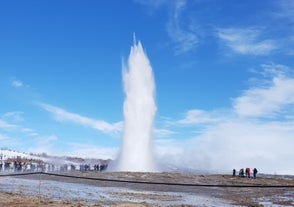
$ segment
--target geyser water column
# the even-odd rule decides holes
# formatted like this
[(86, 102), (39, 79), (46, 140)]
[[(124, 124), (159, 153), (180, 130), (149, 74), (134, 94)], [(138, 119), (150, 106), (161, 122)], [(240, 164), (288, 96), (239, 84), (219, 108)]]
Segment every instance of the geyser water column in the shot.
[(119, 156), (117, 170), (122, 171), (129, 171), (144, 172), (155, 171), (152, 154), (152, 142), (153, 122), (156, 111), (155, 96), (155, 86), (152, 68), (140, 42), (136, 43), (136, 40), (134, 36), (134, 44), (131, 48), (130, 54), (128, 60), (127, 65), (123, 64), (122, 72), (124, 85), (125, 99), (123, 108), (124, 112), (124, 121), (123, 136), (120, 154)]

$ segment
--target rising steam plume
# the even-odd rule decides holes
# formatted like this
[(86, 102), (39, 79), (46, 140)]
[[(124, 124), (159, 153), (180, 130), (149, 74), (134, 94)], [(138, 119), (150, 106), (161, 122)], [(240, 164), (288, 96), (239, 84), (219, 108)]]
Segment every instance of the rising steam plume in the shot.
[(134, 44), (131, 48), (130, 54), (128, 60), (127, 65), (123, 64), (122, 72), (125, 96), (124, 107), (123, 105), (124, 117), (123, 137), (120, 154), (118, 162), (117, 170), (122, 171), (135, 171), (140, 172), (153, 171), (155, 170), (152, 153), (152, 140), (153, 122), (156, 111), (155, 97), (155, 85), (152, 68), (148, 59), (143, 49), (140, 40), (137, 44), (134, 36)]

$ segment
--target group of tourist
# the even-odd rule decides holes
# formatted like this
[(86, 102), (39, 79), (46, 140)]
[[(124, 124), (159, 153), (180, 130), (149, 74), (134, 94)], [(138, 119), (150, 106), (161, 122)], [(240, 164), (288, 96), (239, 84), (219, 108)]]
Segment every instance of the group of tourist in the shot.
[(38, 162), (29, 161), (25, 160), (27, 161), (9, 160), (6, 161), (2, 161), (0, 164), (0, 173), (1, 171), (15, 172), (27, 172), (42, 171), (43, 167), (42, 163)]
[[(244, 172), (244, 168), (241, 168), (239, 171), (239, 177), (244, 177), (251, 178), (251, 170), (250, 168), (246, 168)], [(253, 177), (255, 180), (258, 171), (255, 167), (253, 170)], [(233, 176), (236, 176), (236, 171), (237, 170), (233, 169)]]
[(9, 160), (0, 162), (0, 172), (57, 172), (78, 171), (83, 171), (81, 172), (90, 171), (103, 171), (107, 168), (107, 164), (93, 164), (95, 165), (89, 164), (79, 164), (81, 165), (75, 164), (77, 165), (69, 164), (53, 164), (47, 163), (40, 161), (35, 161), (29, 160), (31, 161), (17, 160)]

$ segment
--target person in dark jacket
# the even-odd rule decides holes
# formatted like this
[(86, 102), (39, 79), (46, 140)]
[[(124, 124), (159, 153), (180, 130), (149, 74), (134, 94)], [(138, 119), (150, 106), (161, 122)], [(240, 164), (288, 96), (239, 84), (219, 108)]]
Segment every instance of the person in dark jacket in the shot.
[(253, 174), (254, 180), (256, 177), (256, 175), (258, 171), (255, 167), (253, 170)]
[(242, 167), (239, 171), (239, 177), (244, 177), (244, 169)]

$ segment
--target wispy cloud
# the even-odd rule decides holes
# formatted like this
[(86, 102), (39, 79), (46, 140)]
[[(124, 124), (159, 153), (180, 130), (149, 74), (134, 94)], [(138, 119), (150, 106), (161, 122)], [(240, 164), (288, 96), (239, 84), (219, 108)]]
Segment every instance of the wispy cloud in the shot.
[(242, 96), (235, 99), (233, 105), (235, 111), (238, 115), (245, 116), (257, 117), (262, 116), (273, 116), (283, 112), (287, 106), (294, 106), (294, 77), (287, 76), (284, 72), (284, 66), (278, 65), (262, 65), (262, 68), (273, 76), (270, 80), (265, 82), (264, 84), (257, 87), (251, 88), (243, 92)]
[(1, 144), (1, 148), (6, 148), (11, 146), (15, 146), (14, 147), (19, 145), (20, 144), (18, 140), (8, 135), (4, 134), (3, 135), (0, 131), (0, 138)]
[(13, 112), (8, 112), (4, 114), (0, 117), (2, 117), (2, 119), (14, 122), (20, 122), (24, 120), (23, 116), (23, 112), (19, 111), (11, 111)]
[(8, 123), (5, 121), (0, 119), (0, 129), (7, 130), (14, 130), (19, 128), (19, 126), (17, 125), (12, 124)]
[[(0, 119), (0, 135), (1, 145), (7, 147), (18, 147), (18, 146), (22, 147), (29, 146), (28, 149), (29, 151), (41, 153), (42, 152), (54, 152), (53, 148), (54, 142), (55, 141), (57, 140), (57, 136), (53, 135), (48, 136), (40, 135), (36, 130), (20, 125), (16, 124), (12, 124), (6, 121), (7, 120)], [(19, 113), (17, 112), (9, 112), (3, 115), (2, 116), (2, 117), (14, 120), (17, 117), (16, 121), (18, 121), (18, 117)]]
[(278, 48), (278, 46), (274, 40), (267, 39), (263, 40), (261, 38), (261, 30), (257, 29), (249, 28), (245, 29), (233, 28), (227, 28), (225, 29), (218, 29), (217, 34), (218, 38), (224, 42), (227, 46), (235, 52), (240, 54), (247, 55), (265, 55), (269, 54), (273, 51)]
[(154, 8), (158, 8), (163, 5), (167, 3), (169, 1), (167, 0), (134, 0), (135, 3), (140, 3), (138, 4), (146, 5), (150, 6)]
[(173, 1), (174, 3), (173, 8), (170, 15), (169, 20), (167, 24), (167, 30), (168, 34), (172, 41), (175, 46), (175, 54), (177, 55), (188, 52), (192, 50), (197, 46), (199, 41), (198, 37), (194, 31), (190, 29), (194, 27), (183, 28), (181, 24), (181, 15), (184, 10), (185, 10), (186, 2), (185, 0), (176, 0), (178, 1)]
[(74, 155), (78, 157), (88, 158), (92, 158), (95, 157), (101, 159), (114, 159), (116, 158), (119, 151), (119, 148), (115, 147), (100, 147), (87, 144), (75, 143), (69, 143), (65, 144), (68, 145), (70, 149), (70, 150), (65, 153), (61, 153), (61, 155), (71, 156)]
[(177, 133), (173, 131), (172, 130), (164, 129), (154, 129), (155, 136), (158, 137), (163, 137), (171, 135)]
[(275, 13), (277, 17), (283, 18), (287, 18), (291, 21), (294, 21), (294, 2), (291, 0), (279, 0), (281, 1), (277, 1), (276, 3), (279, 8), (279, 11)]
[(182, 19), (184, 19), (188, 1), (184, 0), (176, 0), (172, 1), (166, 0), (135, 0), (134, 2), (151, 7), (151, 8), (156, 9), (164, 7), (168, 10), (168, 20), (166, 24), (166, 30), (171, 42), (172, 47), (174, 47), (174, 51), (175, 55), (183, 54), (191, 51), (195, 49), (199, 43), (199, 39), (197, 33), (197, 29), (198, 29), (195, 25), (190, 22)]
[(10, 122), (20, 122), (24, 120), (23, 116), (21, 115), (24, 113), (20, 112), (8, 112), (1, 116), (0, 123), (0, 129), (4, 130), (5, 131), (21, 133), (25, 136), (28, 136), (33, 137), (38, 135), (38, 133), (34, 130), (18, 124), (12, 123)]
[(51, 113), (56, 120), (61, 122), (66, 121), (67, 121), (85, 126), (90, 127), (96, 130), (100, 131), (104, 133), (113, 133), (120, 132), (122, 128), (122, 122), (113, 123), (113, 124), (100, 120), (90, 118), (74, 113), (72, 113), (60, 108), (49, 104), (43, 103), (38, 104), (45, 110)]
[(1, 141), (7, 139), (7, 136), (2, 134), (0, 134), (0, 139)]
[(21, 81), (17, 80), (12, 80), (11, 83), (12, 86), (16, 88), (22, 87), (23, 85), (23, 83)]
[(14, 77), (11, 77), (9, 81), (10, 81), (10, 85), (15, 88), (30, 87), (22, 81)]
[(51, 135), (47, 136), (38, 136), (34, 138), (32, 144), (31, 142), (31, 147), (28, 148), (28, 151), (35, 153), (44, 153), (53, 154), (55, 153), (54, 146), (54, 141), (55, 143), (58, 139), (59, 138), (55, 135)]
[[(284, 26), (284, 31), (279, 31), (280, 35), (281, 33), (280, 41), (283, 45), (283, 49), (284, 49), (287, 55), (289, 55), (294, 56), (294, 28), (288, 25), (293, 25), (294, 21), (294, 1), (290, 0), (278, 0), (280, 1), (275, 1), (274, 4), (276, 7), (274, 11), (273, 10), (273, 15), (276, 19), (277, 23), (275, 24), (279, 25), (282, 21)], [(278, 28), (281, 29), (280, 25)]]
[(221, 121), (223, 119), (221, 115), (223, 115), (218, 113), (220, 112), (208, 112), (203, 110), (197, 109), (193, 109), (186, 112), (184, 119), (179, 120), (178, 123), (181, 124), (209, 124)]

